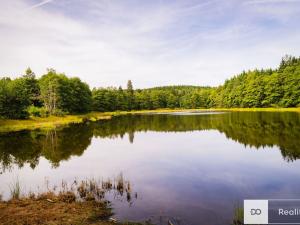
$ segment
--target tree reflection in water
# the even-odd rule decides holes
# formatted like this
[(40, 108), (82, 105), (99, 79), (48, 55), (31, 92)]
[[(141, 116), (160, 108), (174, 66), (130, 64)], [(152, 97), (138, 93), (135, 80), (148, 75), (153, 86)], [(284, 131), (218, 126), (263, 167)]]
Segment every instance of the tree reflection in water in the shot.
[(209, 114), (198, 115), (193, 113), (181, 115), (176, 114), (142, 115), (131, 115), (115, 117), (113, 119), (92, 123), (71, 125), (67, 127), (48, 131), (26, 131), (10, 133), (5, 133), (0, 135), (0, 159), (2, 170), (10, 169), (12, 165), (16, 165), (20, 167), (27, 163), (33, 168), (37, 166), (41, 156), (50, 161), (53, 167), (58, 167), (60, 162), (64, 160), (68, 160), (73, 155), (80, 156), (89, 146), (93, 137), (106, 138), (122, 138), (127, 134), (131, 143), (134, 141), (134, 133), (151, 131), (162, 132), (180, 132), (206, 130), (217, 130), (226, 135), (226, 137), (244, 145), (256, 148), (278, 146), (285, 161), (292, 161), (297, 160), (300, 156), (300, 114), (291, 112), (233, 112), (231, 113)]

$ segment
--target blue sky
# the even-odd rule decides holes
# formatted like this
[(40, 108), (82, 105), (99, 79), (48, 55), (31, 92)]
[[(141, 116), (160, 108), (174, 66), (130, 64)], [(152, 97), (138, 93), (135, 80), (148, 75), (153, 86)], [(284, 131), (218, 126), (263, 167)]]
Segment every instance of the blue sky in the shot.
[(153, 0), (149, 1), (117, 0), (18, 0), (11, 1), (0, 0), (0, 47), (2, 51), (0, 63), (0, 74), (4, 76), (19, 76), (29, 65), (38, 76), (46, 72), (46, 68), (54, 68), (59, 72), (64, 72), (70, 76), (78, 76), (92, 87), (99, 86), (114, 86), (125, 85), (127, 80), (131, 79), (137, 88), (175, 84), (210, 85), (215, 86), (221, 84), (228, 78), (247, 69), (276, 67), (279, 63), (282, 56), (288, 54), (299, 56), (300, 48), (300, 0), (223, 0), (173, 1)]

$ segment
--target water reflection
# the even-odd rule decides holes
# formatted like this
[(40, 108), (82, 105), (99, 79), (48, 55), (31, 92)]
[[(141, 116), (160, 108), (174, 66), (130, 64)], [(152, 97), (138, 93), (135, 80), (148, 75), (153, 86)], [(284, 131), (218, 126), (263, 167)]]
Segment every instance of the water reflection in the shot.
[(170, 132), (178, 132), (215, 129), (226, 135), (227, 137), (247, 146), (259, 148), (260, 147), (271, 147), (275, 145), (280, 147), (283, 156), (289, 160), (294, 160), (298, 158), (300, 151), (299, 147), (300, 141), (298, 137), (300, 137), (300, 113), (284, 113), (262, 112), (235, 112), (231, 113), (195, 115), (191, 114), (180, 115), (172, 114), (129, 116), (115, 119), (111, 121), (106, 121), (95, 125), (95, 135), (101, 137), (122, 137), (128, 132), (133, 142), (134, 132), (147, 131)]
[(74, 125), (56, 130), (46, 131), (25, 131), (14, 133), (1, 134), (0, 139), (0, 160), (2, 167), (2, 172), (15, 164), (21, 167), (27, 162), (31, 168), (35, 168), (38, 163), (41, 155), (50, 161), (53, 167), (58, 167), (61, 160), (67, 160), (73, 155), (80, 156), (91, 143), (92, 137), (109, 138), (123, 138), (127, 133), (131, 144), (134, 140), (135, 132), (145, 132), (149, 131), (166, 132), (183, 132), (201, 130), (209, 130), (213, 129), (225, 134), (226, 137), (244, 145), (256, 148), (278, 146), (284, 159), (288, 161), (292, 161), (300, 158), (300, 113), (252, 112), (233, 112), (235, 113), (211, 114), (195, 115), (191, 114), (179, 115), (175, 114), (145, 115), (132, 115), (116, 117), (111, 120), (107, 120), (96, 123)]
[(73, 155), (80, 156), (89, 145), (90, 145), (93, 134), (93, 130), (88, 126), (83, 124), (79, 125), (73, 125), (59, 130), (41, 131), (25, 131), (13, 133), (1, 134), (0, 139), (0, 160), (2, 164), (2, 171), (11, 168), (12, 164), (15, 164), (22, 168), (26, 162), (29, 164), (31, 168), (35, 168), (39, 162), (39, 158), (42, 156), (51, 162), (53, 167), (58, 167), (60, 161), (69, 159)]
[[(0, 159), (3, 173), (0, 177), (0, 194), (10, 193), (8, 187), (14, 175), (19, 176), (21, 182), (29, 190), (41, 184), (46, 176), (54, 185), (64, 180), (72, 182), (74, 178), (83, 179), (93, 177), (114, 177), (121, 172), (130, 180), (139, 196), (130, 207), (119, 201), (114, 201), (113, 195), (110, 199), (113, 203), (114, 212), (119, 219), (132, 220), (144, 220), (150, 218), (157, 224), (165, 224), (169, 218), (180, 220), (182, 224), (205, 225), (229, 224), (233, 222), (235, 204), (241, 204), (243, 199), (252, 198), (299, 198), (300, 174), (300, 161), (294, 161), (299, 158), (300, 114), (294, 113), (274, 113), (239, 112), (232, 113), (196, 115), (192, 114), (175, 114), (123, 116), (95, 123), (82, 124), (45, 132), (39, 131), (0, 134)], [(131, 194), (129, 201), (135, 197)]]

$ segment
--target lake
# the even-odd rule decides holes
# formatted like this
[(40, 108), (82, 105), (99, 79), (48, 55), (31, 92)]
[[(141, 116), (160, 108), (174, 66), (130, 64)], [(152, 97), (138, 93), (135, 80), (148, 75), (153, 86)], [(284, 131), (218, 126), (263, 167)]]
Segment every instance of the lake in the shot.
[(244, 199), (300, 198), (300, 128), (300, 114), (291, 112), (227, 112), (225, 113), (178, 113), (131, 115), (114, 117), (110, 120), (106, 120), (93, 123), (71, 125), (67, 127), (49, 131), (27, 131), (0, 134), (0, 192), (5, 199), (9, 197), (11, 184), (19, 179), (23, 192), (46, 190), (45, 182), (55, 186), (63, 181), (71, 182), (75, 179), (97, 178), (101, 179), (112, 178), (122, 175), (130, 184), (135, 196), (128, 201), (108, 193), (107, 197), (112, 203), (116, 219), (140, 221), (149, 219), (156, 224), (165, 224), (169, 218), (183, 225), (210, 225), (231, 224), (237, 207), (241, 207)]

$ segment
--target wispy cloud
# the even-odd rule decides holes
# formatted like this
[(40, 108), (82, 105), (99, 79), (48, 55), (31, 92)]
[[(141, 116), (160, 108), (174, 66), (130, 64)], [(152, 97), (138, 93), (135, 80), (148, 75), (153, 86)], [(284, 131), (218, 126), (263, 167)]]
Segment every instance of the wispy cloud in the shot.
[(283, 4), (290, 3), (300, 3), (300, 1), (298, 0), (249, 0), (244, 3), (249, 4), (265, 4), (280, 3), (285, 3)]
[(53, 0), (45, 0), (41, 2), (31, 6), (26, 9), (25, 11), (31, 10), (42, 6), (51, 2), (53, 2)]
[[(7, 54), (1, 56), (0, 65), (0, 75), (18, 75), (29, 65), (38, 74), (43, 74), (48, 67), (52, 67), (69, 75), (79, 76), (93, 86), (107, 86), (125, 84), (127, 79), (132, 79), (136, 87), (147, 87), (156, 85), (181, 84), (216, 85), (221, 84), (225, 79), (246, 69), (275, 66), (284, 54), (292, 54), (299, 55), (300, 49), (300, 32), (297, 28), (300, 21), (300, 15), (295, 11), (298, 7), (292, 4), (282, 4), (278, 7), (261, 4), (244, 5), (245, 1), (235, 0), (163, 1), (157, 0), (149, 1), (127, 0), (68, 0), (54, 1), (51, 7), (41, 7), (51, 1), (43, 1), (32, 6), (32, 0), (15, 0), (13, 1), (0, 1), (0, 49)], [(22, 13), (27, 9), (36, 9), (26, 13)], [(279, 24), (278, 20), (285, 21)]]

